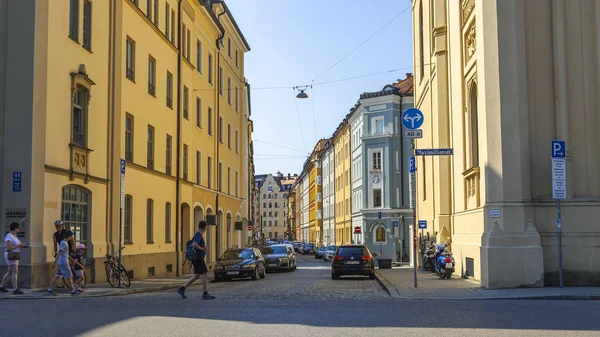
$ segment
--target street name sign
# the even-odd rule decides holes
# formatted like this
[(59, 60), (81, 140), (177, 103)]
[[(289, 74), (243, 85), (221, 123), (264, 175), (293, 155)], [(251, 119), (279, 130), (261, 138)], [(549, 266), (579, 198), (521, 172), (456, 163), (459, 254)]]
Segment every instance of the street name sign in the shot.
[(447, 148), (445, 149), (416, 149), (416, 155), (419, 156), (430, 156), (449, 155), (453, 155), (453, 149), (451, 148)]
[(414, 108), (409, 108), (403, 112), (401, 117), (402, 123), (405, 128), (409, 130), (414, 130), (419, 129), (422, 125), (424, 121), (424, 116), (422, 112), (418, 109)]

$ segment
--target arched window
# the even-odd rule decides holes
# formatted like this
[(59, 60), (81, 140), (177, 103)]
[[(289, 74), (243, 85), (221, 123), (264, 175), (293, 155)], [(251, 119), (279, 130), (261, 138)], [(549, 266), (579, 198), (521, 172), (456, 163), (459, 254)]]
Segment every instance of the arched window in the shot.
[(231, 229), (232, 218), (231, 214), (228, 213), (226, 217), (227, 225), (227, 231), (230, 231)]
[(424, 30), (423, 13), (423, 9), (422, 0), (419, 6), (419, 42), (420, 64), (420, 78), (424, 78), (424, 36)]
[(125, 196), (124, 205), (124, 242), (127, 243), (132, 243), (132, 217), (133, 199), (131, 195), (127, 195)]
[(470, 106), (470, 114), (469, 118), (470, 130), (470, 166), (471, 168), (479, 166), (479, 155), (478, 122), (478, 115), (477, 92), (477, 84), (473, 83), (469, 94)]
[(275, 239), (276, 238), (278, 238), (278, 234), (276, 231), (274, 234)]
[(385, 244), (386, 242), (386, 231), (384, 226), (380, 225), (376, 227), (375, 232), (374, 238), (376, 244)]
[(74, 232), (75, 242), (78, 243), (82, 243), (87, 245), (89, 228), (88, 209), (89, 196), (88, 192), (83, 189), (76, 186), (65, 186), (62, 191), (61, 218), (64, 222), (65, 228), (69, 229)]

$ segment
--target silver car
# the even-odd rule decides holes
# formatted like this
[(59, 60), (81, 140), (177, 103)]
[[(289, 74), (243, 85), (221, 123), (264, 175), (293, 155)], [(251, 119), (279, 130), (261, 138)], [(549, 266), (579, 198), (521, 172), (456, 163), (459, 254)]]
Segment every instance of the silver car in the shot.
[(324, 261), (330, 261), (332, 260), (337, 248), (337, 246), (333, 245), (329, 245), (328, 247), (327, 245), (324, 255)]

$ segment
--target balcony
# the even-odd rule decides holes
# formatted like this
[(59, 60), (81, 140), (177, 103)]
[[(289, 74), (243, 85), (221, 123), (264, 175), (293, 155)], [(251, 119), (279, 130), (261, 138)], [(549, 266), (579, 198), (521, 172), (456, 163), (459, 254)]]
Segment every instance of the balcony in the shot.
[(467, 209), (471, 209), (476, 208), (480, 206), (480, 167), (475, 167), (468, 170), (463, 173), (464, 181), (464, 188), (466, 200), (465, 201)]

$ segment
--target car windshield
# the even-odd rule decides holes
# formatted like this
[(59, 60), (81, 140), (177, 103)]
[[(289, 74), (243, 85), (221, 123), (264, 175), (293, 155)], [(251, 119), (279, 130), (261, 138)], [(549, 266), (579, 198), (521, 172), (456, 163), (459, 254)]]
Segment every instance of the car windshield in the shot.
[(262, 253), (266, 255), (273, 254), (286, 254), (286, 248), (282, 246), (275, 246), (273, 247), (266, 247), (262, 249)]
[(342, 256), (364, 256), (368, 255), (368, 254), (367, 250), (363, 247), (340, 247), (338, 252), (337, 255)]
[(253, 259), (254, 257), (254, 252), (251, 250), (246, 249), (248, 250), (228, 250), (224, 253), (223, 254), (220, 259), (222, 260), (237, 259)]
[(311, 244), (307, 244), (306, 243), (305, 248), (313, 248), (313, 245)]
[(337, 247), (335, 245), (331, 245), (327, 247), (327, 250), (335, 251)]
[(319, 247), (318, 250), (320, 251), (324, 251), (325, 249), (325, 247)]

